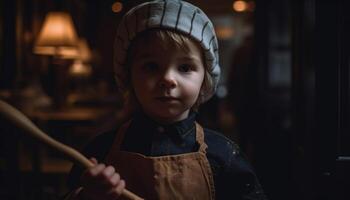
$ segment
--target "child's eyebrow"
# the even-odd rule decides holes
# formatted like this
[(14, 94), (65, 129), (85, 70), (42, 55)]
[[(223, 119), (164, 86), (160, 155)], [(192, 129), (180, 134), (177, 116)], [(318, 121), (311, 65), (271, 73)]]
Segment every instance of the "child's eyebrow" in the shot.
[(201, 62), (201, 58), (200, 58), (197, 56), (182, 56), (184, 57), (180, 57), (179, 60), (184, 61), (190, 61)]

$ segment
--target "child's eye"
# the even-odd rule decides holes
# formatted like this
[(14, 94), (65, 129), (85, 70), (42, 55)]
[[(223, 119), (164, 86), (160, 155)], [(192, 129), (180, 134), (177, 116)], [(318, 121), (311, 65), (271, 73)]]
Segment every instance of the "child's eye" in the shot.
[(147, 71), (154, 71), (158, 69), (158, 67), (157, 63), (153, 62), (146, 62), (148, 63), (144, 63), (142, 68)]
[(179, 66), (179, 71), (182, 72), (189, 72), (193, 70), (192, 66), (188, 64), (183, 64)]

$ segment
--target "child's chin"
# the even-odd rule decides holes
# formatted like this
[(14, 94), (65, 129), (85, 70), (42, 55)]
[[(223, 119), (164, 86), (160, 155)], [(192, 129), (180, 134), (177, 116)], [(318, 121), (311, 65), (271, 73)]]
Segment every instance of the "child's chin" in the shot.
[(168, 110), (159, 110), (159, 112), (155, 113), (153, 113), (153, 117), (156, 118), (154, 119), (161, 122), (170, 123), (182, 120), (183, 117), (184, 119), (183, 112), (174, 111)]

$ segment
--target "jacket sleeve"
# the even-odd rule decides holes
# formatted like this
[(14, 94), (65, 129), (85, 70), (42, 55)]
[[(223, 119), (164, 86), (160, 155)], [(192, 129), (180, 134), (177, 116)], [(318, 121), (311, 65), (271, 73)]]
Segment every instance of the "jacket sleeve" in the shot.
[[(111, 146), (114, 139), (114, 135), (115, 131), (111, 131), (111, 132), (104, 133), (99, 135), (94, 139), (84, 148), (82, 152), (86, 157), (90, 159), (92, 157), (96, 158), (99, 162), (103, 161)], [(69, 189), (74, 190), (80, 187), (80, 177), (82, 173), (83, 173), (85, 169), (77, 165), (73, 165), (73, 166), (69, 174), (67, 182), (68, 186)]]
[(267, 199), (255, 173), (252, 166), (249, 163), (237, 145), (231, 141), (226, 142), (227, 147), (226, 150), (227, 158), (223, 165), (222, 169), (219, 175), (219, 187), (221, 195), (218, 199), (224, 199), (247, 200), (267, 200)]

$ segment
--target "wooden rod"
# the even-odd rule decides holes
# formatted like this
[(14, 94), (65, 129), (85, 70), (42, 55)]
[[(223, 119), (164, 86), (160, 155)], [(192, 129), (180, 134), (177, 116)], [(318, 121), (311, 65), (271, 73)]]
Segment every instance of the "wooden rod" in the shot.
[[(73, 162), (86, 168), (90, 168), (94, 166), (92, 162), (79, 152), (71, 147), (60, 142), (54, 139), (46, 134), (41, 130), (28, 118), (21, 112), (15, 108), (4, 101), (0, 100), (0, 113), (6, 118), (14, 123), (18, 127), (22, 129), (31, 136), (39, 140), (53, 149), (62, 153), (68, 158), (72, 160)], [(127, 198), (131, 200), (142, 200), (142, 198), (124, 188), (122, 195)]]

